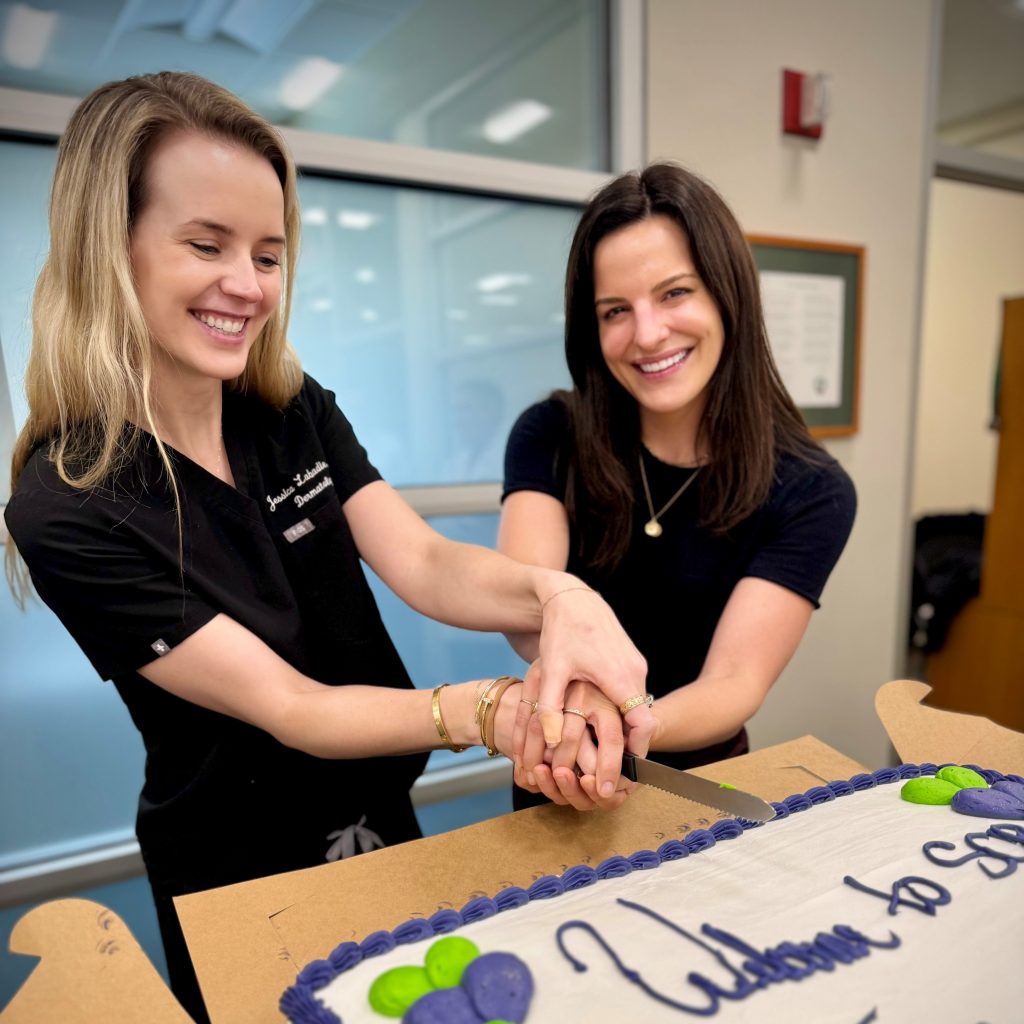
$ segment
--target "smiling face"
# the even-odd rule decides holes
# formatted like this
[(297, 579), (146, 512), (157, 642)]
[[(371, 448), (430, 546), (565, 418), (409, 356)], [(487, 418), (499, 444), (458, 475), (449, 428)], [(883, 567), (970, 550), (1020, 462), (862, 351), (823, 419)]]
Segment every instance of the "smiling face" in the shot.
[(706, 399), (708, 384), (719, 362), (724, 345), (724, 330), (718, 307), (697, 274), (687, 238), (681, 228), (670, 217), (656, 215), (628, 225), (604, 237), (595, 248), (593, 261), (595, 306), (602, 355), (611, 374), (639, 404), (643, 442), (669, 461), (689, 462), (700, 454), (693, 450)]
[(244, 370), (250, 349), (280, 301), (285, 240), (283, 189), (269, 161), (234, 143), (191, 132), (173, 132), (158, 142), (146, 166), (145, 201), (132, 229), (130, 252), (136, 290), (154, 345), (156, 379), (185, 386), (236, 379)]

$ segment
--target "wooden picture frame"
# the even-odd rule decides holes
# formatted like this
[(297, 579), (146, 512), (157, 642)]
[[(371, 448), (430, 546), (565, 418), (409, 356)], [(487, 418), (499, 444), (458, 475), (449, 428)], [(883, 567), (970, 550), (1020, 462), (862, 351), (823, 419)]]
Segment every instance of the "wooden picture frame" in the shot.
[(760, 275), (770, 342), (774, 333), (780, 348), (772, 346), (779, 368), (813, 435), (819, 438), (852, 435), (858, 430), (860, 351), (865, 250), (862, 246), (759, 235), (747, 236)]

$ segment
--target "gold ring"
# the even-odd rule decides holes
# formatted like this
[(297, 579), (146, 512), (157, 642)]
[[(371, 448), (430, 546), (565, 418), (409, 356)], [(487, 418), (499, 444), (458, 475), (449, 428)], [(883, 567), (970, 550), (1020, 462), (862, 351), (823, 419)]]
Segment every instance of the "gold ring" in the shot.
[(586, 712), (581, 709), (577, 708), (563, 708), (563, 714), (571, 714), (579, 716), (586, 720), (588, 716)]
[(647, 693), (643, 694), (637, 694), (629, 698), (619, 706), (620, 713), (624, 716), (634, 708), (644, 704), (648, 707), (653, 706), (654, 698), (652, 694)]
[(538, 702), (524, 698), (520, 698), (520, 703), (524, 703), (530, 705), (533, 712), (536, 712)]

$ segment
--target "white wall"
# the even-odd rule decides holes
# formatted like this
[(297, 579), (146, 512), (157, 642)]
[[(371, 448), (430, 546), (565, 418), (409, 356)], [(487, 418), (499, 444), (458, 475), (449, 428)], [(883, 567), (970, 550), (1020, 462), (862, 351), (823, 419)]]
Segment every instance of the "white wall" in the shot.
[(991, 428), (993, 386), (1002, 327), (1002, 303), (1005, 298), (1024, 295), (1024, 194), (950, 181), (936, 180), (931, 187), (912, 502), (914, 518), (922, 514), (990, 510), (993, 496), (998, 439)]
[[(877, 686), (902, 673), (909, 536), (908, 499), (922, 245), (933, 6), (930, 0), (771, 0), (649, 0), (648, 157), (677, 159), (705, 176), (721, 190), (747, 232), (865, 245), (866, 265), (861, 351), (859, 433), (827, 445), (853, 477), (859, 496), (859, 512), (851, 540), (830, 581), (800, 650), (750, 727), (753, 743), (758, 747), (810, 733), (873, 768), (889, 762), (889, 744), (872, 706)], [(833, 75), (832, 112), (820, 142), (784, 137), (781, 132), (781, 77), (783, 68)]]

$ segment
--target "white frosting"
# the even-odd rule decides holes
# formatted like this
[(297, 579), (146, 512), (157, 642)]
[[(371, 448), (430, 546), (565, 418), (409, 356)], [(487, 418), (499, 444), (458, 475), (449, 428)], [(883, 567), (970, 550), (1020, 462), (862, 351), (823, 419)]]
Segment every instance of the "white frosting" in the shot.
[[(1024, 1019), (1024, 973), (1019, 966), (1024, 944), (1024, 866), (1004, 878), (989, 879), (976, 859), (954, 868), (932, 864), (921, 851), (926, 842), (940, 840), (955, 844), (955, 850), (936, 851), (950, 860), (971, 852), (963, 836), (984, 831), (999, 820), (960, 816), (947, 807), (912, 805), (900, 800), (898, 781), (819, 805), (680, 860), (508, 911), (458, 929), (484, 952), (515, 952), (531, 969), (537, 989), (526, 1022), (712, 1020), (716, 1022), (801, 1022), (859, 1024), (875, 1012), (878, 1024), (1007, 1022)], [(736, 983), (707, 951), (647, 917), (616, 902), (621, 897), (653, 909), (721, 951), (739, 969), (744, 958), (699, 933), (704, 923), (728, 931), (760, 950), (786, 942), (808, 942), (837, 925), (849, 925), (877, 942), (898, 934), (902, 944), (896, 949), (871, 948), (867, 956), (796, 981), (772, 984), (739, 1001), (723, 1001), (716, 1015), (702, 1019), (656, 1002), (621, 975), (592, 937), (576, 929), (566, 935), (567, 948), (590, 969), (579, 974), (557, 948), (555, 933), (561, 923), (578, 918), (596, 927), (629, 967), (637, 970), (652, 987), (683, 1003), (707, 1007), (708, 997), (685, 979), (694, 970), (732, 991)], [(347, 1024), (386, 1021), (369, 1008), (366, 995), (373, 980), (390, 967), (421, 963), (432, 938), (368, 959), (337, 978), (318, 994)], [(930, 915), (903, 905), (891, 916), (888, 901), (853, 889), (842, 881), (846, 875), (886, 894), (904, 876), (921, 876), (947, 889), (953, 899)], [(993, 849), (1024, 858), (1024, 846), (990, 838), (983, 841)], [(985, 858), (991, 869), (1003, 871), (1003, 863)]]

